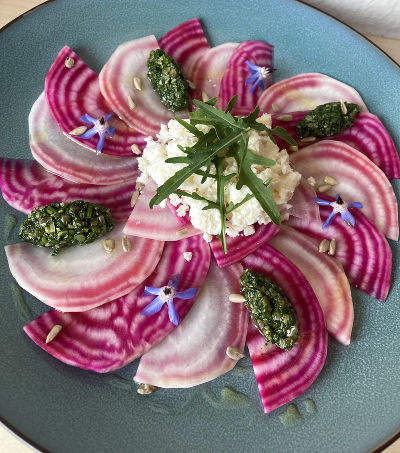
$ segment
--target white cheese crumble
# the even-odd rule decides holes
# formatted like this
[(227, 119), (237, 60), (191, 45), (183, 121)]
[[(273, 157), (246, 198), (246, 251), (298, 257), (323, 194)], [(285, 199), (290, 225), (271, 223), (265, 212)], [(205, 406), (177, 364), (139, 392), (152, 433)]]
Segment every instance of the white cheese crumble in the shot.
[(183, 252), (183, 257), (186, 261), (190, 262), (192, 259), (193, 253), (191, 252)]
[[(142, 155), (138, 160), (139, 168), (142, 173), (138, 179), (138, 183), (146, 183), (150, 177), (159, 187), (187, 164), (166, 163), (165, 160), (171, 157), (186, 156), (177, 146), (190, 147), (197, 143), (197, 138), (175, 120), (170, 120), (168, 125), (162, 124), (156, 141), (150, 137), (146, 138), (147, 144)], [(256, 165), (252, 166), (253, 171), (263, 182), (272, 177), (269, 187), (273, 192), (273, 197), (280, 212), (289, 208), (288, 203), (302, 176), (291, 168), (286, 150), (279, 151), (278, 146), (274, 144), (266, 134), (250, 129), (248, 147), (255, 153), (276, 161), (275, 165), (271, 167)], [(219, 234), (221, 230), (221, 221), (219, 211), (215, 209), (203, 210), (205, 202), (188, 197), (171, 194), (169, 198), (170, 203), (177, 208), (178, 215), (183, 217), (188, 213), (193, 226), (203, 231), (205, 240), (209, 242), (213, 235)], [(227, 235), (234, 237), (240, 233), (246, 236), (254, 234), (254, 223), (266, 224), (271, 221), (257, 200), (253, 197), (227, 216), (226, 227)], [(192, 175), (179, 188), (191, 193), (196, 192), (200, 195), (212, 201), (216, 201), (216, 180), (210, 177), (201, 185), (202, 176)], [(238, 203), (251, 191), (244, 185), (239, 191), (236, 187), (237, 178), (233, 178), (225, 186), (225, 204)], [(223, 174), (237, 173), (237, 165), (234, 158), (226, 158), (224, 162)], [(257, 120), (270, 127), (271, 123), (271, 115), (264, 115)], [(210, 127), (199, 125), (199, 129), (206, 132)], [(215, 173), (215, 168), (211, 168), (211, 173)]]

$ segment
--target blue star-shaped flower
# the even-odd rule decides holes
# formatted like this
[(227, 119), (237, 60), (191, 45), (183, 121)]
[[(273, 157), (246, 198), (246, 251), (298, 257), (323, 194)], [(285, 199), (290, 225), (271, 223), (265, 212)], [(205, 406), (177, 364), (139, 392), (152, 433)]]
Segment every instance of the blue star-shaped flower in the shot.
[(322, 225), (322, 229), (324, 229), (330, 225), (332, 221), (336, 214), (340, 213), (342, 220), (353, 227), (355, 226), (355, 220), (353, 216), (349, 211), (348, 208), (354, 207), (357, 208), (361, 208), (363, 207), (362, 203), (358, 202), (352, 202), (348, 203), (344, 202), (339, 193), (336, 196), (336, 201), (332, 202), (319, 198), (313, 198), (319, 205), (326, 206), (331, 206), (333, 209), (331, 213), (327, 219)]
[(160, 311), (164, 303), (167, 303), (168, 307), (169, 320), (175, 325), (178, 325), (179, 321), (179, 316), (174, 307), (173, 300), (175, 298), (186, 300), (193, 298), (197, 293), (199, 289), (192, 288), (179, 292), (178, 291), (180, 280), (180, 275), (178, 274), (168, 281), (168, 285), (158, 288), (145, 286), (144, 295), (154, 295), (158, 296), (142, 310), (141, 314), (150, 315), (157, 313)]
[(249, 71), (251, 75), (247, 78), (245, 82), (245, 86), (247, 86), (254, 82), (254, 83), (250, 89), (250, 93), (253, 93), (258, 85), (264, 90), (265, 86), (264, 81), (270, 77), (273, 69), (266, 67), (257, 66), (249, 61), (246, 61), (247, 66)]
[(80, 117), (81, 121), (89, 125), (93, 125), (92, 129), (89, 129), (83, 134), (78, 137), (84, 139), (88, 139), (92, 137), (97, 133), (99, 134), (99, 140), (97, 144), (97, 154), (100, 154), (103, 148), (106, 134), (106, 131), (112, 138), (115, 132), (115, 127), (111, 127), (107, 124), (112, 117), (114, 113), (110, 112), (106, 117), (102, 117), (98, 120), (87, 114)]

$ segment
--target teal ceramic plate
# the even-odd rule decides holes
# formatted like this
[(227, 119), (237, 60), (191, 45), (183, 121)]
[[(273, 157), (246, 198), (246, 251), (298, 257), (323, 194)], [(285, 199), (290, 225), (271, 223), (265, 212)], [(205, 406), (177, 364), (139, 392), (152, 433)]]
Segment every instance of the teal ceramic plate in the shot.
[[(210, 384), (187, 390), (161, 390), (148, 397), (139, 396), (131, 380), (136, 364), (129, 365), (117, 375), (105, 376), (79, 370), (60, 363), (35, 346), (23, 333), (21, 328), (30, 310), (37, 315), (46, 309), (24, 292), (19, 293), (12, 284), (4, 253), (0, 255), (1, 279), (0, 414), (3, 421), (39, 448), (53, 452), (255, 452), (259, 453), (368, 452), (395, 434), (400, 427), (399, 318), (399, 245), (391, 243), (394, 256), (393, 286), (385, 305), (354, 290), (355, 322), (351, 346), (345, 347), (330, 339), (326, 365), (316, 381), (307, 392), (295, 401), (301, 417), (292, 425), (284, 423), (285, 406), (268, 415), (263, 415), (253, 372), (246, 361), (239, 370), (221, 377)], [(0, 32), (1, 66), (0, 155), (12, 157), (29, 157), (27, 117), (31, 106), (42, 90), (46, 71), (62, 46), (68, 44), (98, 72), (119, 43), (153, 33), (158, 37), (179, 23), (195, 16), (200, 18), (212, 44), (250, 39), (265, 40), (275, 45), (276, 78), (280, 79), (302, 72), (322, 72), (348, 83), (359, 91), (372, 112), (378, 114), (400, 145), (400, 70), (390, 59), (352, 30), (314, 9), (290, 0), (244, 0), (240, 1), (192, 0), (156, 1), (56, 0), (35, 11)], [(0, 235), (3, 243), (17, 241), (16, 229), (11, 231), (13, 215), (20, 221), (22, 217), (2, 202)], [(316, 412), (305, 403), (309, 398), (316, 402)], [(222, 391), (227, 386), (241, 393)], [(395, 183), (397, 194), (400, 186)]]

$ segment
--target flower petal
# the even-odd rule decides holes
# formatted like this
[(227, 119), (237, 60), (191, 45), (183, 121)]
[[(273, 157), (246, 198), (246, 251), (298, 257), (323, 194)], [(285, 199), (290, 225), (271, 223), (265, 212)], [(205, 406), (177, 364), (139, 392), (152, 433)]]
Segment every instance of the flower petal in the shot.
[(257, 71), (258, 72), (260, 68), (258, 65), (256, 65), (249, 61), (245, 61), (245, 62), (248, 66), (249, 71), (251, 68), (253, 71)]
[(93, 125), (95, 124), (97, 120), (91, 116), (87, 114), (85, 114), (80, 117), (81, 121), (88, 125), (93, 124)]
[(332, 202), (325, 200), (324, 200), (320, 198), (314, 198), (314, 201), (318, 204), (324, 206), (331, 206), (332, 204)]
[(247, 78), (245, 82), (245, 86), (246, 86), (250, 84), (257, 79), (258, 75), (259, 74), (255, 73), (253, 74)]
[(164, 303), (159, 297), (157, 297), (151, 302), (142, 310), (141, 314), (146, 315), (151, 315), (156, 313), (160, 311)]
[(145, 288), (143, 294), (146, 295), (154, 295), (158, 296), (161, 288), (151, 287), (145, 286)]
[(108, 122), (113, 116), (113, 112), (110, 112), (110, 113), (106, 115), (105, 120)]
[(115, 127), (107, 127), (106, 129), (110, 137), (113, 137), (114, 134), (116, 129)]
[(197, 288), (191, 288), (181, 292), (177, 292), (175, 296), (175, 297), (180, 299), (187, 300), (192, 298), (197, 294), (198, 290)]
[(349, 204), (348, 202), (348, 207), (361, 208), (363, 207), (363, 204), (360, 202), (350, 202)]
[(333, 210), (325, 222), (323, 223), (322, 228), (323, 229), (324, 229), (329, 226), (332, 222), (333, 219), (338, 212), (339, 211)]
[(81, 139), (88, 139), (94, 136), (97, 132), (96, 128), (94, 127), (90, 129), (88, 129), (84, 134), (77, 136)]
[(177, 326), (179, 322), (179, 316), (175, 309), (173, 302), (174, 301), (169, 301), (167, 302), (168, 306), (168, 310), (169, 318), (172, 323)]
[(176, 274), (176, 275), (172, 277), (173, 278), (169, 280), (168, 285), (169, 286), (171, 286), (176, 291), (178, 290), (180, 281), (180, 274)]
[(342, 212), (341, 213), (341, 217), (343, 221), (349, 223), (354, 227), (355, 225), (355, 220), (352, 214), (347, 210)]
[(105, 132), (100, 132), (99, 135), (99, 140), (97, 144), (97, 154), (100, 154), (104, 145), (105, 137)]

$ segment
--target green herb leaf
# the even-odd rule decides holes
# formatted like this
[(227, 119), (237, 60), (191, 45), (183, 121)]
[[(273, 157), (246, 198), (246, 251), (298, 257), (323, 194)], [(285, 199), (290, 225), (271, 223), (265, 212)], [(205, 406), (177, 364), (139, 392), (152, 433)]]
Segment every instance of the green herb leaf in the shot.
[(237, 101), (238, 97), (237, 95), (234, 95), (230, 100), (228, 103), (227, 107), (225, 111), (227, 113), (231, 113), (233, 108)]
[(193, 125), (185, 121), (178, 117), (174, 117), (174, 119), (184, 127), (195, 136), (198, 138), (200, 138), (205, 134)]

